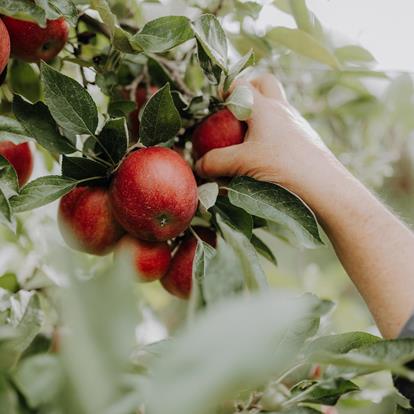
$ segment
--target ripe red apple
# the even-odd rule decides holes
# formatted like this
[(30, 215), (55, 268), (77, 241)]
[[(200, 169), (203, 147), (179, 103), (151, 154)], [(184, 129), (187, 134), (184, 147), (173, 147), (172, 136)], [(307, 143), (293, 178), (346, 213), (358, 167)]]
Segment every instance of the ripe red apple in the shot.
[(152, 86), (147, 87), (146, 85), (141, 84), (136, 87), (135, 93), (135, 101), (137, 106), (136, 109), (129, 114), (129, 121), (131, 136), (133, 140), (137, 141), (139, 137), (139, 131), (140, 125), (139, 116), (142, 109), (145, 105), (151, 96), (155, 94), (158, 90), (158, 87)]
[(169, 266), (171, 258), (171, 250), (169, 246), (166, 242), (149, 242), (140, 240), (128, 235), (127, 235), (122, 238), (118, 244), (115, 252), (117, 256), (126, 255), (135, 271), (138, 278), (141, 282), (151, 282), (159, 279), (165, 275)]
[(27, 183), (32, 173), (33, 169), (33, 158), (29, 143), (25, 142), (20, 144), (16, 144), (10, 141), (0, 141), (0, 154), (9, 161), (16, 171), (18, 177), (19, 185), (22, 186)]
[[(187, 299), (190, 297), (192, 285), (192, 275), (193, 263), (197, 245), (197, 238), (192, 234), (188, 234), (180, 244), (172, 259), (168, 272), (161, 280), (162, 285), (169, 293), (182, 299)], [(216, 244), (216, 234), (212, 231), (206, 228), (197, 226), (194, 229), (199, 237), (214, 248)]]
[(49, 61), (56, 57), (66, 44), (69, 33), (69, 26), (63, 17), (56, 20), (48, 20), (46, 28), (42, 28), (35, 23), (16, 19), (6, 16), (2, 16), (3, 21), (6, 26), (10, 36), (11, 46), (11, 52), (13, 56), (28, 62), (39, 62), (40, 60)]
[(0, 22), (0, 74), (3, 72), (8, 63), (9, 58), (10, 54), (10, 39), (9, 34), (6, 27), (2, 21), (1, 19)]
[(116, 220), (113, 214), (108, 192), (105, 188), (97, 187), (77, 187), (60, 200), (58, 212), (58, 222), (63, 238), (69, 246), (77, 250), (88, 253), (98, 255), (105, 255), (112, 251), (118, 241), (125, 232)]
[(238, 120), (227, 108), (220, 110), (201, 121), (196, 127), (192, 135), (193, 151), (195, 157), (199, 158), (212, 149), (225, 147), (242, 143), (246, 133), (247, 127), (245, 123)]
[(151, 241), (164, 241), (176, 237), (188, 227), (196, 211), (198, 202), (197, 187), (193, 172), (186, 162), (173, 150), (163, 147), (150, 147), (133, 152), (123, 161), (113, 179), (110, 190), (110, 195), (115, 216), (123, 227), (131, 234), (141, 239)]

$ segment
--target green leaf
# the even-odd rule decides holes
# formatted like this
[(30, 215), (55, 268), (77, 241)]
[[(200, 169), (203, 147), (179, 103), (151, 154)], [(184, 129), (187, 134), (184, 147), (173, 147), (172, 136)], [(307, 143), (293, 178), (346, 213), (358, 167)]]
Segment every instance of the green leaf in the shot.
[(33, 137), (38, 143), (51, 152), (63, 154), (69, 154), (76, 151), (76, 147), (65, 137), (60, 134), (58, 127), (47, 106), (41, 102), (37, 102), (36, 104), (30, 104), (17, 95), (15, 95), (13, 102), (13, 111), (16, 117), (25, 130), (29, 137)]
[(313, 312), (316, 301), (306, 297), (292, 301), (280, 294), (267, 292), (266, 294), (243, 296), (236, 296), (225, 301), (220, 301), (199, 314), (190, 326), (179, 334), (164, 355), (151, 365), (151, 379), (142, 382), (142, 398), (146, 403), (147, 412), (176, 414), (191, 413), (204, 414), (214, 412), (218, 403), (235, 397), (241, 390), (252, 389), (258, 385), (262, 385), (269, 377), (291, 365), (299, 350), (298, 341), (292, 341), (290, 332), (296, 330), (302, 324), (303, 316)]
[[(98, 137), (99, 143), (105, 148), (105, 152), (100, 151), (99, 153), (101, 157), (105, 158), (105, 155), (109, 154), (111, 162), (118, 163), (123, 158), (127, 151), (128, 145), (128, 130), (126, 120), (123, 116), (119, 118), (113, 118), (108, 120)], [(99, 152), (100, 146), (95, 144), (95, 149)]]
[(11, 198), (10, 200), (12, 207), (15, 212), (20, 212), (32, 210), (34, 209), (50, 203), (56, 200), (69, 192), (77, 185), (78, 181), (69, 178), (51, 175), (51, 176), (40, 177), (24, 186), (19, 195)]
[(14, 230), (14, 228), (12, 216), (12, 211), (9, 200), (8, 199), (5, 195), (2, 189), (0, 187), (0, 222), (8, 227), (13, 230)]
[(254, 234), (253, 233), (251, 240), (252, 245), (253, 245), (257, 252), (268, 260), (276, 266), (277, 266), (277, 260), (272, 251), (261, 239)]
[(136, 109), (136, 103), (131, 101), (119, 100), (111, 100), (108, 106), (108, 114), (112, 117), (121, 117), (127, 115), (135, 109)]
[(237, 16), (240, 20), (245, 18), (246, 17), (250, 17), (255, 20), (259, 18), (260, 13), (263, 9), (263, 5), (257, 2), (253, 1), (243, 1), (237, 0), (235, 4), (236, 10), (235, 9), (236, 13)]
[(258, 181), (248, 177), (236, 177), (231, 182), (229, 188), (229, 198), (231, 203), (243, 209), (249, 213), (256, 216), (285, 226), (295, 235), (297, 240), (305, 247), (312, 248), (323, 244), (319, 234), (318, 225), (315, 217), (311, 210), (298, 198), (293, 194), (281, 187), (274, 184)]
[(355, 63), (364, 62), (375, 62), (374, 56), (366, 49), (360, 46), (356, 45), (350, 45), (338, 48), (334, 52), (339, 61), (343, 63), (352, 62), (357, 62)]
[(226, 35), (219, 21), (214, 15), (208, 14), (204, 14), (195, 21), (193, 25), (195, 34), (200, 46), (201, 46), (205, 53), (211, 60), (214, 64), (218, 66), (227, 74), (228, 70), (228, 48)]
[(405, 339), (401, 339), (378, 341), (374, 343), (354, 349), (344, 354), (336, 354), (331, 352), (327, 352), (322, 349), (318, 352), (312, 353), (312, 361), (319, 362), (325, 364), (330, 364), (338, 367), (334, 374), (347, 377), (364, 375), (379, 371), (388, 370), (395, 374), (408, 379), (414, 382), (414, 373), (404, 366), (414, 359), (414, 339), (410, 338)]
[(23, 96), (27, 99), (32, 102), (38, 101), (40, 97), (41, 90), (40, 85), (40, 77), (38, 71), (36, 71), (32, 65), (17, 59), (14, 59), (9, 69), (10, 76), (9, 78), (11, 89), (14, 94), (19, 94)]
[(205, 273), (203, 278), (199, 283), (201, 282), (203, 295), (206, 303), (210, 305), (216, 302), (227, 298), (232, 295), (242, 292), (244, 290), (245, 282), (243, 276), (243, 268), (241, 260), (233, 247), (221, 238), (218, 238), (215, 254), (211, 257), (211, 252), (207, 264), (205, 267)]
[(106, 178), (108, 173), (108, 168), (100, 163), (86, 158), (80, 157), (69, 157), (63, 156), (62, 161), (62, 174), (63, 176), (77, 180), (83, 180), (101, 178)]
[(19, 365), (17, 369), (13, 374), (13, 381), (26, 400), (29, 406), (34, 409), (42, 405), (49, 404), (55, 401), (64, 386), (64, 373), (60, 361), (56, 355), (48, 354), (38, 354), (24, 359)]
[(198, 187), (199, 208), (202, 214), (205, 215), (207, 214), (209, 209), (215, 205), (217, 198), (219, 194), (219, 188), (217, 183), (213, 182), (211, 183), (205, 183)]
[(204, 290), (205, 277), (208, 265), (211, 260), (215, 255), (216, 251), (213, 247), (201, 240), (198, 240), (197, 246), (193, 262), (192, 273), (192, 280), (193, 282), (189, 308), (190, 308), (190, 314), (194, 315), (197, 310), (205, 306), (206, 302)]
[(0, 278), (0, 288), (7, 290), (14, 293), (18, 291), (19, 287), (19, 284), (16, 275), (13, 273), (4, 273)]
[(142, 116), (140, 126), (140, 139), (143, 144), (147, 146), (152, 146), (166, 142), (175, 137), (181, 127), (181, 119), (178, 111), (174, 104), (170, 89), (170, 85), (168, 83), (154, 94), (145, 106)]
[(266, 277), (260, 265), (258, 257), (256, 252), (249, 240), (244, 234), (227, 224), (217, 215), (217, 221), (220, 228), (227, 243), (229, 243), (237, 254), (242, 265), (244, 279), (247, 287), (251, 290), (264, 289), (268, 288)]
[(194, 36), (190, 20), (186, 17), (182, 16), (166, 16), (151, 21), (146, 24), (143, 29), (131, 38), (131, 42), (133, 45), (138, 44), (140, 49), (148, 53), (163, 53), (193, 38)]
[(197, 56), (199, 64), (204, 74), (207, 78), (209, 82), (215, 85), (219, 83), (221, 78), (222, 70), (219, 66), (215, 64), (205, 51), (201, 44), (197, 39)]
[(253, 93), (249, 87), (244, 85), (238, 85), (224, 103), (237, 119), (244, 121), (248, 120), (252, 114), (252, 110), (254, 102), (254, 98)]
[(353, 349), (355, 349), (381, 341), (381, 338), (364, 332), (351, 332), (351, 333), (323, 336), (314, 340), (307, 345), (305, 351), (305, 355), (310, 355), (315, 352), (325, 351), (339, 354), (348, 352)]
[(75, 80), (62, 74), (45, 63), (41, 62), (41, 75), (44, 89), (45, 101), (53, 117), (60, 127), (72, 134), (83, 134), (94, 135), (98, 124), (98, 113), (97, 108), (92, 98), (86, 90)]
[(17, 120), (6, 116), (0, 115), (0, 141), (9, 140), (15, 143), (19, 143), (27, 141), (27, 135), (24, 129)]
[(3, 192), (7, 199), (15, 195), (19, 192), (19, 186), (17, 174), (13, 166), (9, 163), (7, 159), (0, 155), (0, 188)]
[(312, 16), (307, 7), (305, 0), (289, 0), (289, 4), (294, 18), (299, 29), (300, 29), (312, 35), (314, 24), (313, 26)]
[(23, 353), (29, 346), (40, 331), (44, 320), (44, 315), (41, 309), (39, 297), (36, 293), (21, 290), (11, 297), (10, 315), (8, 319), (9, 325), (14, 331), (13, 335), (6, 339), (0, 339), (0, 371), (8, 370), (14, 366)]
[(340, 65), (336, 57), (317, 40), (305, 32), (299, 29), (292, 29), (284, 27), (277, 27), (272, 29), (267, 33), (266, 38), (270, 43), (276, 46), (284, 46), (299, 54), (329, 66), (334, 69), (338, 69)]
[(290, 0), (273, 0), (272, 2), (274, 5), (276, 7), (283, 12), (288, 14), (292, 14), (292, 12), (290, 4)]
[(78, 13), (75, 5), (72, 0), (47, 0), (47, 2), (43, 2), (45, 11), (48, 19), (53, 20), (59, 18), (63, 16), (72, 26), (76, 26), (78, 18)]
[(230, 67), (229, 74), (226, 78), (224, 85), (224, 91), (227, 92), (236, 78), (242, 72), (250, 66), (254, 65), (255, 61), (255, 57), (253, 49), (252, 49), (238, 61)]
[(252, 236), (253, 226), (253, 219), (251, 215), (241, 208), (237, 207), (230, 203), (228, 197), (223, 196), (219, 196), (217, 199), (216, 204), (213, 210), (214, 212), (219, 214), (222, 219), (229, 225), (235, 229), (241, 232), (250, 240)]
[[(292, 398), (294, 398), (295, 404), (299, 402), (320, 404), (334, 406), (342, 396), (351, 392), (358, 391), (359, 387), (354, 383), (348, 380), (341, 378), (335, 378), (315, 383), (312, 381), (305, 380), (296, 385), (292, 390)], [(286, 404), (290, 404), (288, 400)]]
[(91, 0), (91, 5), (94, 9), (98, 11), (103, 21), (109, 30), (111, 35), (112, 45), (118, 50), (122, 52), (129, 53), (134, 53), (135, 51), (130, 42), (131, 35), (120, 27), (116, 16), (112, 12), (110, 6), (106, 0)]
[(3, 15), (14, 17), (18, 19), (31, 21), (36, 22), (42, 27), (46, 27), (46, 15), (45, 11), (31, 0), (0, 0), (0, 14), (5, 14)]
[(5, 413), (10, 414), (20, 414), (21, 412), (19, 406), (17, 393), (9, 382), (5, 378), (4, 376), (0, 376), (0, 406)]

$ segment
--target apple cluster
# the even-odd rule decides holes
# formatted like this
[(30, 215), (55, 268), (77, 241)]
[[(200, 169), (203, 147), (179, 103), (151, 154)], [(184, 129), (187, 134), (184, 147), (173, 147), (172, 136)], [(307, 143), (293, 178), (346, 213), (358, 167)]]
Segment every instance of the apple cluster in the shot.
[[(129, 113), (130, 149), (110, 177), (109, 185), (91, 184), (78, 186), (60, 200), (58, 212), (58, 224), (64, 239), (70, 247), (86, 253), (100, 256), (114, 252), (117, 257), (127, 257), (140, 282), (150, 282), (159, 280), (166, 290), (179, 298), (188, 299), (191, 293), (192, 281), (192, 271), (198, 240), (202, 240), (215, 248), (217, 235), (214, 230), (196, 225), (189, 229), (198, 207), (197, 177), (180, 149), (162, 146), (144, 147), (135, 144), (139, 141), (140, 114), (151, 96), (158, 91), (158, 87), (140, 83), (134, 90), (136, 109)], [(48, 21), (46, 27), (42, 28), (34, 23), (3, 16), (0, 21), (0, 73), (5, 70), (10, 56), (29, 62), (51, 61), (61, 51), (68, 39), (69, 27), (63, 18)], [(227, 109), (219, 109), (195, 126), (192, 133), (192, 153), (195, 161), (211, 149), (242, 143), (246, 130), (246, 125), (240, 121)], [(3, 140), (0, 144), (0, 154), (6, 158), (16, 171), (20, 186), (26, 185), (33, 170), (33, 158), (28, 142), (18, 144)]]
[[(215, 248), (216, 242), (216, 233), (211, 229), (199, 226), (189, 227), (196, 213), (198, 205), (198, 196), (196, 176), (190, 165), (184, 158), (179, 150), (160, 146), (141, 148), (134, 145), (114, 172), (107, 188), (100, 186), (81, 186), (76, 188), (61, 199), (58, 214), (58, 222), (63, 236), (68, 245), (75, 249), (91, 254), (104, 255), (114, 251), (116, 256), (128, 259), (140, 282), (151, 282), (158, 279), (167, 291), (182, 299), (188, 299), (191, 292), (193, 263), (199, 238)], [(237, 120), (229, 110), (221, 109), (201, 121), (194, 129), (192, 136), (193, 155), (196, 160), (211, 149), (242, 143), (246, 130), (245, 124)], [(157, 91), (157, 87), (140, 84), (135, 91), (136, 109), (130, 113), (129, 120), (132, 144), (138, 140), (139, 122), (139, 114), (150, 97)]]

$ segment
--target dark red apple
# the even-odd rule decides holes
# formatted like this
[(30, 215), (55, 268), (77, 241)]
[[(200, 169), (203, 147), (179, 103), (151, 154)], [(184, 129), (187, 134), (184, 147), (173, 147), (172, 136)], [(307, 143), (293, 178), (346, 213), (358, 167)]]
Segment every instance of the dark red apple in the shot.
[(10, 141), (0, 141), (0, 154), (9, 161), (16, 171), (18, 177), (19, 185), (22, 186), (27, 183), (32, 173), (33, 169), (33, 158), (29, 143), (25, 142), (20, 144), (16, 144)]
[(40, 60), (49, 61), (56, 57), (66, 44), (69, 33), (69, 26), (63, 17), (56, 20), (48, 20), (45, 29), (35, 23), (6, 16), (2, 16), (3, 21), (6, 26), (10, 36), (11, 46), (11, 51), (12, 55), (22, 60), (29, 62), (39, 62)]
[(195, 158), (199, 158), (212, 149), (230, 146), (242, 143), (246, 133), (247, 128), (246, 123), (240, 121), (226, 108), (220, 110), (201, 121), (196, 127), (192, 135), (193, 151)]
[(138, 279), (142, 282), (151, 282), (159, 279), (165, 275), (169, 266), (171, 258), (171, 250), (167, 242), (149, 242), (140, 240), (129, 235), (125, 235), (119, 242), (116, 249), (116, 256), (121, 257), (126, 256), (136, 273)]
[(8, 63), (9, 58), (10, 54), (10, 39), (9, 34), (6, 27), (2, 21), (1, 19), (0, 22), (0, 74), (3, 72)]
[(150, 147), (133, 152), (123, 161), (115, 175), (111, 184), (110, 195), (114, 213), (119, 222), (129, 233), (142, 240), (155, 241), (164, 241), (175, 237), (182, 233), (189, 225), (196, 211), (198, 202), (197, 187), (193, 172), (186, 162), (173, 150), (163, 147)]
[[(188, 234), (183, 240), (179, 246), (172, 259), (168, 272), (161, 280), (162, 285), (169, 293), (182, 299), (187, 299), (190, 297), (192, 285), (192, 273), (193, 265), (197, 244), (197, 238), (192, 234)], [(204, 241), (214, 247), (216, 246), (216, 234), (212, 231), (206, 228), (197, 226), (194, 229), (199, 237)]]
[(58, 222), (63, 238), (70, 247), (83, 252), (98, 255), (104, 255), (111, 252), (120, 238), (124, 235), (125, 231), (115, 219), (109, 199), (108, 191), (104, 188), (98, 187), (77, 187), (61, 199), (58, 211)]

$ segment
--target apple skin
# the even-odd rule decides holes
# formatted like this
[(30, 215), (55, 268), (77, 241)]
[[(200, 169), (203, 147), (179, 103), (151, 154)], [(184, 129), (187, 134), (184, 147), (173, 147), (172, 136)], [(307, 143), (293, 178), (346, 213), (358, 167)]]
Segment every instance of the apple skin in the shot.
[[(197, 238), (192, 234), (188, 234), (181, 243), (173, 256), (168, 272), (161, 280), (162, 286), (170, 293), (178, 298), (187, 300), (190, 296), (192, 287), (192, 268), (197, 246)], [(216, 235), (212, 230), (198, 226), (193, 228), (201, 239), (213, 247), (216, 247)]]
[(186, 162), (173, 150), (163, 147), (149, 147), (131, 153), (121, 164), (112, 181), (110, 189), (110, 196), (114, 213), (117, 219), (127, 232), (140, 239), (150, 241), (163, 241), (177, 237), (188, 227), (197, 209), (198, 201), (197, 186), (193, 172)]
[(192, 135), (193, 153), (196, 159), (201, 157), (210, 150), (239, 144), (243, 143), (247, 128), (246, 123), (239, 121), (226, 107), (209, 116), (200, 122), (196, 127)]
[(167, 242), (149, 242), (140, 240), (129, 235), (126, 235), (121, 239), (116, 248), (115, 253), (116, 257), (126, 256), (130, 262), (136, 273), (138, 280), (142, 282), (150, 282), (158, 280), (166, 274), (171, 260), (171, 249)]
[(0, 155), (7, 159), (14, 168), (17, 174), (20, 187), (26, 184), (30, 177), (32, 173), (33, 169), (33, 158), (29, 143), (25, 142), (20, 144), (16, 144), (10, 141), (0, 141)]
[(63, 17), (56, 20), (48, 20), (46, 28), (42, 28), (35, 23), (16, 19), (6, 16), (2, 16), (3, 21), (6, 26), (10, 36), (11, 46), (11, 54), (16, 57), (27, 62), (39, 62), (40, 60), (49, 61), (56, 57), (66, 44), (69, 33), (69, 26)]
[(155, 86), (151, 86), (147, 88), (146, 86), (141, 84), (136, 88), (135, 93), (135, 100), (137, 108), (129, 114), (129, 121), (131, 136), (134, 141), (137, 141), (139, 137), (139, 131), (140, 125), (139, 116), (142, 109), (145, 105), (151, 96), (155, 94), (159, 88)]
[(108, 190), (100, 187), (77, 187), (63, 197), (60, 201), (58, 212), (58, 224), (65, 242), (74, 249), (87, 253), (101, 256), (110, 253), (114, 248), (116, 244), (125, 232), (115, 218), (112, 209), (109, 198)]
[(6, 67), (7, 66), (10, 55), (10, 39), (9, 34), (6, 27), (0, 18), (0, 74), (3, 72)]

